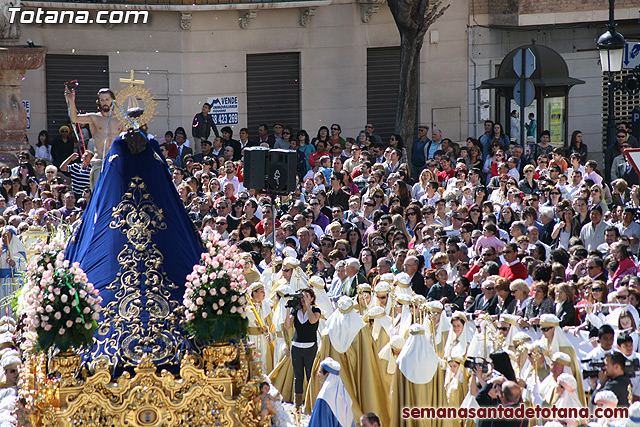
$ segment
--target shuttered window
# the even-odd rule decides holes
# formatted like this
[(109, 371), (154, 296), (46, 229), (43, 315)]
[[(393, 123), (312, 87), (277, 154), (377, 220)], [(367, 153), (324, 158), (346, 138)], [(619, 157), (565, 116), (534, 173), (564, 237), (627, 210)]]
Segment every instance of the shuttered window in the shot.
[(299, 52), (287, 53), (251, 54), (246, 56), (247, 101), (248, 127), (252, 139), (257, 137), (257, 128), (262, 123), (268, 124), (270, 129), (274, 122), (280, 122), (293, 128), (295, 133), (300, 127), (301, 120), (300, 111), (300, 56)]
[(367, 121), (375, 126), (375, 133), (381, 136), (384, 142), (387, 143), (391, 135), (395, 130), (395, 124), (400, 78), (400, 47), (386, 47), (382, 48), (367, 48)]
[(51, 138), (57, 136), (59, 127), (68, 123), (68, 113), (66, 101), (64, 95), (64, 86), (65, 82), (77, 80), (79, 84), (76, 89), (76, 104), (78, 112), (97, 112), (96, 102), (98, 89), (109, 87), (109, 65), (108, 56), (68, 55), (48, 54), (45, 61), (46, 73), (47, 127)]

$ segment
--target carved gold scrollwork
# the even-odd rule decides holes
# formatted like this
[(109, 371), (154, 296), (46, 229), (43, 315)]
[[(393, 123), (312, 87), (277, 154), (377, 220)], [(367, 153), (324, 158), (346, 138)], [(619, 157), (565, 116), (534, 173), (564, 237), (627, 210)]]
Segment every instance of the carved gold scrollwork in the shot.
[(232, 344), (223, 343), (225, 344), (216, 344), (203, 348), (203, 356), (205, 363), (207, 372), (214, 377), (219, 378), (231, 376), (231, 370), (226, 365), (236, 360), (238, 356), (238, 349)]
[(51, 370), (60, 374), (60, 385), (64, 387), (76, 386), (80, 381), (76, 379), (81, 363), (81, 357), (72, 351), (61, 352), (51, 359)]
[[(62, 385), (63, 381), (51, 381), (47, 376), (47, 359), (45, 355), (31, 356), (26, 360), (21, 372), (21, 394), (27, 398), (29, 418), (33, 425), (45, 427), (69, 427), (79, 425), (91, 427), (116, 426), (147, 427), (219, 426), (234, 427), (259, 427), (261, 403), (253, 399), (259, 395), (259, 385), (265, 378), (253, 349), (241, 343), (231, 349), (218, 350), (219, 361), (230, 360), (238, 369), (229, 368), (224, 377), (217, 377), (196, 366), (197, 357), (189, 355), (182, 359), (179, 378), (165, 370), (158, 374), (156, 366), (148, 356), (143, 356), (132, 377), (127, 371), (113, 383), (107, 363), (96, 363), (94, 374), (83, 379), (75, 379), (75, 363), (68, 360), (51, 362), (62, 375), (72, 376), (74, 385)], [(270, 416), (264, 420), (264, 425), (270, 425)]]

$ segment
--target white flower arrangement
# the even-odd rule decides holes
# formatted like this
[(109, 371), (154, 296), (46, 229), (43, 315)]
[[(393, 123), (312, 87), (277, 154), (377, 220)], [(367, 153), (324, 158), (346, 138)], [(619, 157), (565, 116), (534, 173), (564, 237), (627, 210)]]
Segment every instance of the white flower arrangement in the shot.
[(38, 248), (39, 255), (28, 265), (24, 286), (18, 298), (17, 313), (20, 317), (24, 316), (23, 331), (25, 339), (23, 349), (30, 352), (45, 351), (54, 346), (65, 352), (72, 347), (77, 348), (90, 344), (100, 315), (102, 299), (98, 291), (88, 280), (87, 276), (77, 263), (70, 264), (64, 257), (64, 242), (55, 239), (51, 244), (41, 244)]

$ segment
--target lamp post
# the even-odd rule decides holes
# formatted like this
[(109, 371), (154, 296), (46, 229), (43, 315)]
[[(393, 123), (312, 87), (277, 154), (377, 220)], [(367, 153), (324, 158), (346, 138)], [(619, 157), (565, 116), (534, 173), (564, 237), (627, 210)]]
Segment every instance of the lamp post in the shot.
[(606, 146), (608, 146), (614, 138), (615, 132), (615, 119), (614, 100), (615, 90), (613, 82), (614, 74), (612, 73), (620, 72), (622, 68), (622, 64), (623, 54), (626, 42), (624, 37), (615, 30), (614, 9), (614, 4), (615, 0), (609, 0), (609, 21), (607, 25), (607, 31), (600, 36), (597, 41), (597, 47), (599, 51), (602, 72), (608, 74), (608, 108), (607, 131), (607, 137)]

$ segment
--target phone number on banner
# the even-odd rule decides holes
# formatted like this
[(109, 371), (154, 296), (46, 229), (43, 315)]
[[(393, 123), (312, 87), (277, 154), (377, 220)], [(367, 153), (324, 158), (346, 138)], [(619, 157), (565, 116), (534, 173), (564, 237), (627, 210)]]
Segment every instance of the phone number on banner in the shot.
[(221, 124), (225, 125), (238, 124), (238, 114), (239, 113), (236, 112), (232, 113), (219, 113), (213, 114), (211, 115), (216, 125), (220, 125)]

